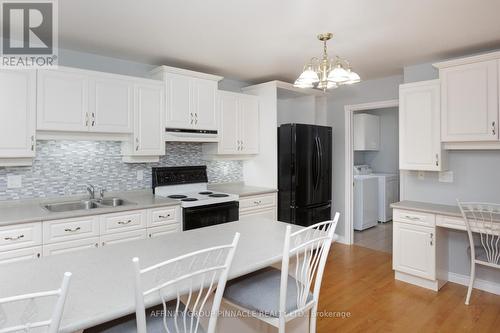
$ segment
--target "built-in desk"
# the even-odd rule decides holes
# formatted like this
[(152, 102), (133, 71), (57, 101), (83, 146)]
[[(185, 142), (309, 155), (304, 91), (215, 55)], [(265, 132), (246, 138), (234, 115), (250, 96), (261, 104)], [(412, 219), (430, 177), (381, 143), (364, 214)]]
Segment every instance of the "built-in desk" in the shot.
[(459, 230), (467, 230), (458, 206), (442, 205), (410, 201), (403, 201), (390, 205), (394, 209), (393, 216), (393, 267), (396, 279), (437, 291), (448, 281), (448, 247), (446, 237), (445, 228)]

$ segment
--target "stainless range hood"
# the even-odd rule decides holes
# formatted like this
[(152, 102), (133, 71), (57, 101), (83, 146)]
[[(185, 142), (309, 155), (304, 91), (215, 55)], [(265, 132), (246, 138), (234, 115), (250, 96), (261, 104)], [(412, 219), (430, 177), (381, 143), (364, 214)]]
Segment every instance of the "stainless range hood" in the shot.
[(219, 140), (218, 131), (216, 130), (187, 129), (174, 128), (165, 128), (164, 139), (167, 142), (218, 142)]

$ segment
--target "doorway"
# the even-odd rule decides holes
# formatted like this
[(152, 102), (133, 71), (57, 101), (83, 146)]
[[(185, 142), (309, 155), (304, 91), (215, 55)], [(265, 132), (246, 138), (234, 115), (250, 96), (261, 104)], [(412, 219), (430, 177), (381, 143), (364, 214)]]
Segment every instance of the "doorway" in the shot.
[(392, 210), (389, 203), (400, 201), (399, 141), (398, 100), (380, 102), (346, 106), (346, 204), (346, 242), (384, 252), (392, 252)]

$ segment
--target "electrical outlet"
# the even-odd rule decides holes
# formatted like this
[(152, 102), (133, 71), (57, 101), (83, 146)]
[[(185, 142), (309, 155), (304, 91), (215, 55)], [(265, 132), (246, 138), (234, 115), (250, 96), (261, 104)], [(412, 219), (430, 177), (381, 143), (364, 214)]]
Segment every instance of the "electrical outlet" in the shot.
[(453, 183), (454, 179), (454, 176), (453, 171), (442, 171), (444, 172), (439, 172), (439, 182), (448, 183)]
[(137, 180), (141, 181), (142, 180), (144, 179), (144, 174), (143, 170), (138, 170), (137, 173)]
[(425, 171), (418, 171), (418, 179), (420, 180), (424, 180), (425, 178)]
[(7, 175), (7, 188), (11, 189), (16, 188), (21, 188), (22, 186), (22, 176), (20, 175)]

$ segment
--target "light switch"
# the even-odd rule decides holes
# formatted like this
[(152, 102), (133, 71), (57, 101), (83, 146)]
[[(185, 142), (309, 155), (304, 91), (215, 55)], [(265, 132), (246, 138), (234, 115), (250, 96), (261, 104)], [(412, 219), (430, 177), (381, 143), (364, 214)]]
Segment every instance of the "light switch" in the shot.
[(141, 181), (142, 180), (144, 179), (144, 174), (143, 170), (138, 170), (137, 173), (137, 180)]
[(453, 171), (441, 171), (443, 172), (439, 172), (439, 182), (448, 183), (453, 183), (454, 179)]
[(14, 188), (21, 188), (22, 186), (22, 176), (20, 175), (7, 175), (7, 188), (11, 189)]
[(418, 179), (420, 180), (424, 180), (425, 178), (425, 172), (423, 171), (418, 171)]

